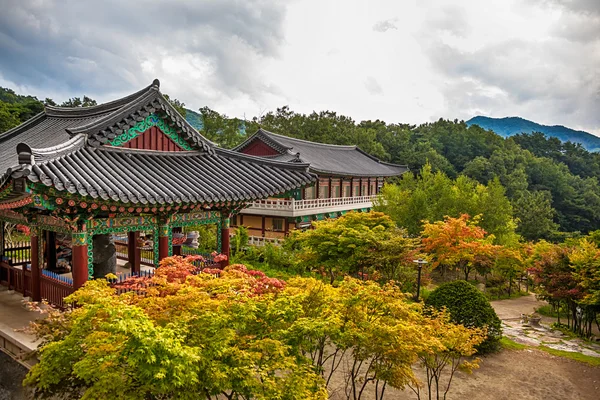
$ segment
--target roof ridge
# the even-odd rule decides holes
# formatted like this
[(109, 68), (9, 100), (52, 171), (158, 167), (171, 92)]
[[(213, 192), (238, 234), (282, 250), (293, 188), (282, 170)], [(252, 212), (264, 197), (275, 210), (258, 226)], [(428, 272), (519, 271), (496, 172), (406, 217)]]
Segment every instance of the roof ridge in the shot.
[[(301, 139), (293, 137), (274, 133), (261, 128), (258, 129), (262, 131), (268, 135), (271, 135), (276, 137), (300, 142), (318, 147), (322, 146), (335, 148), (342, 149), (347, 149), (349, 150), (359, 148), (355, 145), (339, 145), (310, 141), (305, 139)], [(282, 144), (280, 144), (284, 147), (289, 147)]]
[(86, 135), (82, 134), (77, 134), (67, 141), (58, 145), (45, 148), (35, 148), (28, 146), (32, 153), (33, 154), (41, 154), (39, 155), (53, 154), (67, 150), (77, 147), (78, 148), (83, 147), (86, 137)]
[(263, 164), (277, 166), (284, 166), (285, 168), (289, 168), (293, 165), (293, 169), (306, 169), (307, 171), (311, 164), (307, 163), (291, 163), (287, 161), (282, 161), (270, 159), (260, 156), (256, 156), (243, 153), (232, 150), (225, 149), (221, 148), (216, 149), (217, 156), (220, 153), (229, 158), (234, 158), (256, 162)]
[(45, 107), (47, 116), (68, 117), (80, 117), (91, 116), (108, 112), (112, 112), (121, 108), (125, 105), (149, 91), (154, 87), (159, 88), (160, 84), (159, 80), (155, 79), (150, 85), (134, 93), (115, 100), (93, 106), (85, 107), (63, 107), (46, 105)]
[(115, 132), (114, 126), (117, 126), (117, 130), (122, 130), (127, 129), (137, 123), (136, 119), (141, 116), (142, 118), (146, 117), (157, 110), (162, 110), (171, 121), (173, 127), (181, 133), (184, 140), (190, 144), (192, 148), (196, 148), (211, 153), (216, 146), (214, 143), (206, 138), (191, 125), (164, 97), (159, 89), (159, 83), (156, 78), (152, 85), (141, 91), (137, 92), (138, 96), (132, 95), (127, 97), (130, 101), (122, 105), (108, 114), (98, 119), (84, 125), (72, 127), (66, 131), (71, 134), (84, 133), (89, 133), (89, 139), (91, 146), (98, 146), (107, 143), (111, 134)]
[(29, 119), (14, 127), (4, 132), (0, 133), (0, 142), (10, 137), (15, 133), (28, 126), (38, 122), (46, 116), (45, 110), (37, 114)]
[(73, 127), (69, 128), (68, 132), (74, 134), (81, 133), (88, 130), (93, 128), (113, 119), (123, 113), (123, 111), (127, 109), (127, 106), (132, 105), (136, 102), (139, 102), (142, 98), (146, 97), (151, 98), (154, 94), (151, 92), (146, 92), (127, 103), (122, 105), (118, 108), (98, 119), (83, 125)]

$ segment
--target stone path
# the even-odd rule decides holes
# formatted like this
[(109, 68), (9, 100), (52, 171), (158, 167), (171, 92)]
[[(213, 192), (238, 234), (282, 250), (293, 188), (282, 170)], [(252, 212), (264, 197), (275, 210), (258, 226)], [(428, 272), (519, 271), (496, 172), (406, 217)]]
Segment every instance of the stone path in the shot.
[(553, 349), (572, 352), (577, 352), (589, 356), (600, 357), (600, 345), (595, 343), (588, 342), (578, 338), (572, 338), (567, 336), (561, 332), (550, 328), (553, 319), (543, 319), (541, 324), (530, 323), (522, 320), (521, 314), (531, 315), (537, 307), (547, 304), (545, 302), (537, 300), (533, 294), (531, 295), (513, 299), (494, 301), (491, 303), (503, 324), (503, 332), (505, 336), (516, 342), (535, 347), (542, 345)]

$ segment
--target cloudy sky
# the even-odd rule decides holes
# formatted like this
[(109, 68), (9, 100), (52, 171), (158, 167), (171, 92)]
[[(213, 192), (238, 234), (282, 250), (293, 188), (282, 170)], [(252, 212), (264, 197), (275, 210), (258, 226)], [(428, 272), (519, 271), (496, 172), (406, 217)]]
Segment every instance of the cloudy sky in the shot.
[(0, 0), (0, 85), (14, 88), (17, 92), (62, 100), (85, 94), (104, 102), (147, 86), (155, 77), (161, 80), (161, 90), (195, 110), (206, 105), (226, 115), (249, 118), (287, 104), (296, 112), (331, 109), (358, 119), (382, 119), (388, 122), (420, 123), (443, 118), (468, 119), (476, 114), (500, 117), (517, 115), (545, 124), (559, 124), (600, 134), (600, 0), (417, 0), (338, 0), (175, 0), (167, 1), (145, 0)]

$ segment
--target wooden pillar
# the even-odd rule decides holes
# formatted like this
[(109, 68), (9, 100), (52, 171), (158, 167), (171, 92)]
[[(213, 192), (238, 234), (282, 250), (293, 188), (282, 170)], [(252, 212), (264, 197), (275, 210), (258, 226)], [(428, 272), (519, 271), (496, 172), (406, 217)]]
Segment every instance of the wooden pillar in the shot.
[(169, 224), (165, 222), (161, 222), (159, 226), (159, 252), (158, 257), (159, 263), (163, 259), (169, 256), (169, 248), (172, 244), (169, 239), (170, 228)]
[[(175, 255), (181, 255), (181, 252), (182, 246), (180, 245), (176, 246), (173, 246), (172, 249), (172, 254)], [(173, 233), (180, 233), (182, 232), (182, 228), (180, 227), (174, 227), (173, 229)]]
[(131, 267), (131, 272), (137, 274), (141, 273), (141, 254), (138, 243), (139, 235), (139, 231), (128, 232), (128, 260)]
[(367, 180), (367, 195), (370, 196), (371, 194), (371, 180), (369, 177)]
[(221, 254), (225, 255), (227, 258), (221, 262), (221, 267), (224, 268), (229, 265), (230, 251), (230, 222), (229, 213), (225, 213), (222, 217), (221, 222)]
[(4, 233), (5, 227), (5, 223), (4, 221), (0, 221), (0, 255), (4, 256), (5, 242), (5, 237)]
[(333, 178), (329, 177), (329, 189), (328, 198), (332, 198), (332, 179)]
[(320, 179), (317, 179), (315, 193), (315, 198), (318, 199), (320, 198)]
[(266, 225), (266, 219), (264, 215), (262, 215), (262, 224), (261, 228), (262, 232), (262, 237), (265, 237)]
[(83, 230), (72, 234), (72, 266), (73, 286), (76, 290), (83, 286), (88, 279), (89, 275), (88, 264), (88, 256), (87, 233), (83, 227)]
[(51, 271), (55, 271), (57, 266), (56, 238), (56, 233), (49, 231), (45, 231), (47, 253), (46, 251), (47, 263), (47, 269)]
[(40, 233), (37, 228), (31, 229), (31, 246), (30, 251), (31, 257), (31, 294), (32, 300), (37, 302), (41, 301), (41, 274), (39, 254), (39, 235)]

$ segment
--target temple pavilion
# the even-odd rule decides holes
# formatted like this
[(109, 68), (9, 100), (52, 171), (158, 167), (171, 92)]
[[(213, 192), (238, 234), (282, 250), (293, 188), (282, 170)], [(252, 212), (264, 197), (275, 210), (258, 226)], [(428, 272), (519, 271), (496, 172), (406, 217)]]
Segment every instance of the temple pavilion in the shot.
[(241, 153), (263, 157), (267, 160), (286, 162), (292, 164), (309, 164), (309, 171), (319, 176), (315, 182), (298, 189), (279, 195), (253, 201), (232, 219), (232, 226), (244, 226), (248, 228), (250, 243), (260, 245), (268, 242), (275, 243), (284, 238), (292, 229), (308, 229), (313, 221), (336, 218), (350, 211), (368, 211), (373, 207), (373, 203), (386, 180), (400, 176), (408, 171), (407, 166), (384, 162), (354, 146), (344, 146), (312, 142), (273, 133), (260, 128), (256, 133), (234, 149)]
[[(126, 97), (97, 106), (82, 108), (66, 108), (46, 106), (43, 112), (17, 127), (0, 135), (0, 222), (29, 227), (31, 242), (18, 253), (6, 247), (4, 236), (1, 241), (0, 281), (37, 300), (44, 297), (59, 304), (63, 296), (82, 286), (89, 278), (97, 276), (94, 244), (107, 235), (122, 235), (128, 238), (128, 256), (133, 272), (139, 272), (139, 232), (149, 232), (154, 240), (148, 242), (154, 263), (174, 253), (173, 233), (188, 225), (216, 224), (219, 230), (217, 251), (229, 256), (229, 229), (231, 216), (253, 201), (275, 196), (310, 185), (317, 179), (308, 169), (308, 164), (266, 159), (219, 148), (194, 129), (161, 94), (159, 81), (155, 80), (151, 85)], [(72, 280), (62, 279), (59, 274), (46, 272), (56, 267), (56, 237), (68, 237), (70, 243)]]

